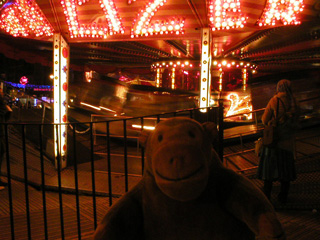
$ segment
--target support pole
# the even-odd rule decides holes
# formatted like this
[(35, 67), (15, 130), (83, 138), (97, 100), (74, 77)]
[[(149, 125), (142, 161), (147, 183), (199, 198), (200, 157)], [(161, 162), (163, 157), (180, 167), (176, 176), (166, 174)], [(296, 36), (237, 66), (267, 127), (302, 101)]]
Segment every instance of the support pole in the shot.
[[(54, 65), (53, 67), (54, 71), (54, 123), (59, 125), (58, 127), (54, 127), (55, 164), (56, 168), (60, 166), (61, 170), (67, 166), (67, 124), (68, 116), (67, 112), (68, 108), (68, 89), (69, 67), (69, 47), (67, 43), (61, 35), (62, 34), (54, 34), (53, 46), (54, 50), (54, 57), (53, 55)], [(59, 165), (57, 161), (60, 161)]]
[(176, 70), (173, 66), (171, 76), (171, 88), (174, 89), (175, 89), (175, 70)]
[(247, 90), (247, 70), (248, 69), (244, 68), (242, 70), (243, 83), (242, 90), (245, 91)]
[[(211, 41), (210, 32), (210, 28), (203, 28), (202, 31), (202, 37), (201, 64), (201, 68), (200, 89), (200, 93), (199, 104), (200, 108), (209, 107), (210, 102), (211, 88), (211, 83), (210, 64), (211, 66), (210, 57), (210, 45)], [(201, 112), (206, 112), (206, 109), (202, 109)]]
[(156, 79), (156, 87), (162, 87), (161, 78), (162, 72), (161, 74), (161, 69), (159, 68), (157, 68)]

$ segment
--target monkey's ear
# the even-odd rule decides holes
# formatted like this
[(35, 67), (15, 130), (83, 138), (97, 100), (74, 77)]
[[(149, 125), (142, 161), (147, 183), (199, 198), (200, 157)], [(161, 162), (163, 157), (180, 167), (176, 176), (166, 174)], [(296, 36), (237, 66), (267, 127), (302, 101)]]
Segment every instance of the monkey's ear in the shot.
[(150, 131), (145, 130), (141, 131), (141, 132), (138, 138), (139, 144), (141, 146), (144, 148), (146, 147), (148, 138), (150, 134)]
[(213, 145), (216, 145), (214, 144), (218, 143), (218, 136), (219, 138), (218, 133), (219, 135), (218, 129), (216, 124), (212, 122), (206, 122), (202, 124), (203, 127), (205, 131), (205, 133)]

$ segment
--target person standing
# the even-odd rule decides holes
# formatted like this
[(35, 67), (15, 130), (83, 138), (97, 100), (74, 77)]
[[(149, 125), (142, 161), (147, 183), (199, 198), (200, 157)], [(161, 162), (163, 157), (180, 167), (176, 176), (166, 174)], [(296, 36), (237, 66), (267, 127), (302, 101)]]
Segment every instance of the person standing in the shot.
[(278, 196), (278, 201), (283, 204), (286, 203), (290, 186), (290, 182), (296, 179), (296, 175), (294, 149), (294, 130), (298, 120), (299, 114), (299, 109), (295, 98), (292, 93), (291, 83), (288, 79), (283, 79), (278, 82), (276, 94), (271, 98), (267, 105), (262, 117), (262, 122), (265, 126), (272, 124), (273, 126), (277, 125), (277, 131), (278, 141), (275, 147), (263, 147), (260, 157), (260, 160), (257, 173), (257, 178), (263, 180), (264, 182), (263, 190), (267, 198), (270, 200), (273, 183), (275, 181), (280, 181), (281, 186), (279, 195)]
[[(1, 181), (1, 173), (2, 165), (4, 157), (5, 151), (5, 126), (2, 124), (0, 126), (0, 190), (3, 190), (7, 183)], [(6, 122), (8, 120), (10, 112), (8, 109), (8, 107), (4, 99), (3, 92), (1, 88), (0, 89), (0, 123), (2, 123)]]

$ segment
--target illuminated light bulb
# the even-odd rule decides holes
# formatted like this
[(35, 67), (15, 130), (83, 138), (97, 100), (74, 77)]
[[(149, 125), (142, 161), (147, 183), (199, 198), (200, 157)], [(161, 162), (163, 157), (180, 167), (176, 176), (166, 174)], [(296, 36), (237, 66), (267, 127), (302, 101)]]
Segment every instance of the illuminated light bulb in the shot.
[(267, 25), (275, 25), (275, 20), (280, 21), (281, 21), (284, 25), (295, 24), (293, 25), (300, 24), (300, 22), (296, 20), (296, 15), (304, 8), (303, 1), (301, 0), (268, 0), (267, 3), (266, 7), (261, 17), (258, 21), (258, 25), (260, 26)]
[[(137, 19), (134, 20), (133, 26), (132, 28), (134, 32), (139, 24), (140, 25), (144, 28), (149, 29), (150, 29), (150, 22), (152, 17), (157, 10), (159, 8), (167, 1), (161, 0), (154, 0), (154, 2), (153, 3), (149, 3), (145, 8), (140, 10), (140, 14), (137, 15)], [(174, 20), (173, 19), (168, 21), (160, 23), (152, 27), (153, 31), (152, 32), (148, 31), (149, 34), (151, 35), (159, 33), (162, 34), (166, 34), (173, 33), (174, 28), (175, 29), (177, 34), (183, 33), (184, 20), (180, 20), (180, 19), (176, 21)], [(146, 36), (142, 31), (140, 35), (141, 36)], [(178, 27), (172, 25), (175, 24), (180, 26)]]
[[(209, 20), (213, 31), (224, 29), (229, 30), (227, 29), (242, 27), (245, 22), (246, 18), (242, 16), (240, 8), (240, 4), (239, 0), (225, 0), (219, 1), (215, 0), (211, 0), (210, 3)], [(236, 23), (240, 22), (240, 24)], [(214, 9), (215, 11), (212, 10)]]

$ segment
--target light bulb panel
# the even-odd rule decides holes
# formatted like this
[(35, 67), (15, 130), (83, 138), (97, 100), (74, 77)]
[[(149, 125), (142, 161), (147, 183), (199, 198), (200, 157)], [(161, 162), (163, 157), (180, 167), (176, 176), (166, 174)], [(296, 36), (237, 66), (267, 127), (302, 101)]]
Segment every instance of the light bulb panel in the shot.
[(136, 17), (133, 22), (133, 26), (131, 30), (131, 38), (146, 36), (144, 37), (155, 35), (172, 34), (179, 35), (184, 34), (184, 24), (185, 20), (181, 18), (174, 18), (164, 21), (157, 21), (151, 24), (151, 20), (159, 8), (165, 4), (167, 0), (155, 0), (149, 2), (144, 9), (140, 11)]
[(110, 35), (119, 34), (124, 34), (124, 28), (122, 25), (121, 19), (118, 15), (118, 12), (112, 0), (99, 0), (100, 6), (104, 12), (108, 24), (102, 24), (100, 25), (95, 23), (87, 24), (83, 24), (79, 23), (77, 6), (81, 6), (90, 0), (77, 0), (79, 1), (71, 0), (62, 0), (61, 2), (64, 12), (68, 26), (71, 38), (106, 38)]
[(53, 35), (53, 29), (40, 9), (35, 0), (17, 0), (10, 4), (4, 5), (4, 8), (1, 13), (0, 18), (0, 28), (9, 34), (15, 37), (27, 37), (31, 36), (40, 37), (44, 36), (49, 37)]
[(220, 69), (224, 70), (229, 69), (245, 69), (250, 70), (248, 69), (255, 70), (259, 67), (257, 65), (247, 61), (236, 60), (232, 59), (222, 58), (213, 58), (211, 68), (214, 69)]
[(274, 26), (278, 20), (279, 21), (281, 22), (285, 25), (297, 25), (301, 23), (297, 18), (297, 14), (303, 11), (304, 7), (303, 0), (268, 0), (265, 8), (263, 12), (262, 17), (258, 20), (257, 24), (260, 26), (267, 26), (271, 25)]
[(209, 20), (212, 31), (223, 30), (228, 30), (232, 28), (243, 28), (245, 23), (246, 23), (247, 17), (244, 16), (241, 11), (240, 5), (240, 1), (238, 0), (211, 0), (209, 4)]

